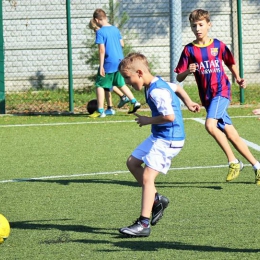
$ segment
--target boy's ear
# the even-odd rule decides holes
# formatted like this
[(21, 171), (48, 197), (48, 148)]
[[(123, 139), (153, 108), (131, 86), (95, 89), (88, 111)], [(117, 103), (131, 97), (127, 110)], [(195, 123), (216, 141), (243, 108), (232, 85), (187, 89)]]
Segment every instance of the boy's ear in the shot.
[(140, 69), (136, 71), (138, 75), (139, 78), (143, 76), (143, 74), (144, 74), (142, 70), (140, 70)]

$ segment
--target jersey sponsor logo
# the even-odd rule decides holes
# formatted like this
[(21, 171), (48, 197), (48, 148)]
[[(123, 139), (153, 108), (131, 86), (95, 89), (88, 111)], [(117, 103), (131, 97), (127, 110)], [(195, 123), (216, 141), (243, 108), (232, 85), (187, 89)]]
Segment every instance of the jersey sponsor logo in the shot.
[(198, 72), (202, 74), (219, 73), (221, 72), (220, 67), (219, 60), (206, 60), (208, 61), (203, 61), (199, 63), (196, 63), (196, 67)]
[(211, 55), (213, 56), (217, 56), (218, 54), (218, 48), (211, 48)]

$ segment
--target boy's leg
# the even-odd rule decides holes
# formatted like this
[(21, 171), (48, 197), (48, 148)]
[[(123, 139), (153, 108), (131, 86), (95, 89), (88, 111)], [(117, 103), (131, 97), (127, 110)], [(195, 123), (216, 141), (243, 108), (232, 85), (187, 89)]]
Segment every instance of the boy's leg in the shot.
[(96, 90), (98, 105), (98, 109), (101, 110), (99, 109), (104, 109), (104, 102), (105, 96), (105, 92), (103, 87), (97, 87)]
[(254, 165), (258, 162), (257, 161), (250, 151), (247, 145), (242, 139), (239, 135), (237, 131), (234, 127), (233, 125), (226, 125), (224, 129), (224, 131), (228, 139), (239, 153), (253, 165)]
[(154, 198), (157, 191), (156, 192), (155, 184), (155, 180), (159, 173), (155, 170), (151, 168), (146, 166), (144, 169), (143, 175), (142, 194), (142, 199), (141, 216), (148, 218), (150, 218), (151, 213), (154, 202)]
[(94, 118), (99, 117), (104, 117), (107, 115), (104, 112), (104, 103), (105, 93), (104, 88), (100, 87), (96, 87), (96, 91), (97, 101), (98, 108), (97, 111), (96, 111), (88, 117)]
[(108, 115), (115, 115), (115, 110), (113, 110), (112, 96), (110, 91), (111, 90), (107, 88), (103, 89), (105, 90), (105, 97), (107, 104), (107, 109), (105, 110), (105, 114)]
[(105, 88), (105, 98), (107, 105), (107, 107), (112, 107), (113, 106), (112, 101), (112, 96), (110, 91), (108, 90), (110, 89), (106, 90)]
[[(129, 113), (133, 113), (137, 111), (141, 106), (141, 105), (135, 98), (131, 91), (125, 84), (125, 83), (124, 79), (120, 73), (121, 72), (117, 72), (114, 74), (114, 78), (113, 85), (118, 86), (123, 93), (129, 98), (131, 105), (130, 103), (130, 108), (128, 112)], [(119, 103), (118, 108), (120, 105)]]
[(124, 96), (124, 94), (118, 87), (114, 86), (113, 85), (113, 90), (115, 93), (116, 94), (120, 97), (120, 98)]
[[(119, 232), (123, 234), (132, 236), (143, 237), (149, 236), (151, 231), (150, 228), (150, 217), (152, 209), (154, 202), (154, 196), (156, 192), (155, 184), (154, 184), (156, 176), (159, 174), (158, 171), (152, 169), (148, 167), (143, 168), (138, 165), (137, 169), (137, 173), (138, 171), (143, 172), (139, 177), (137, 174), (133, 174), (139, 183), (142, 179), (142, 203), (140, 216), (135, 223), (131, 225), (123, 228), (119, 229)], [(136, 162), (140, 161), (136, 159), (137, 160)]]
[(135, 113), (141, 106), (141, 104), (137, 101), (129, 88), (125, 85), (121, 87), (121, 91), (130, 99), (130, 104), (131, 102), (130, 107), (128, 112), (129, 114), (131, 113)]
[[(150, 137), (149, 137), (137, 147), (127, 161), (127, 167), (142, 187), (142, 200), (141, 215), (133, 225), (119, 229), (119, 232), (123, 234), (134, 236), (150, 236), (150, 227), (149, 225), (151, 212), (152, 210), (152, 218), (151, 225), (155, 225), (163, 215), (164, 210), (168, 206), (169, 200), (161, 195), (158, 194), (155, 187), (155, 180), (159, 173), (160, 172), (166, 174), (171, 164), (171, 160), (179, 153), (184, 144), (184, 141), (168, 142)], [(145, 163), (145, 168), (141, 165)], [(161, 157), (157, 155), (161, 153)]]
[(225, 134), (218, 128), (217, 123), (218, 125), (218, 120), (216, 119), (211, 118), (207, 118), (205, 123), (205, 127), (208, 133), (213, 137), (224, 152), (226, 155), (229, 163), (235, 160), (236, 158), (230, 146), (227, 138)]
[(239, 176), (240, 170), (243, 170), (243, 165), (235, 156), (231, 148), (226, 134), (224, 129), (229, 125), (232, 125), (232, 121), (226, 111), (228, 106), (230, 102), (228, 99), (218, 96), (213, 98), (211, 102), (209, 107), (206, 107), (207, 113), (207, 118), (205, 123), (205, 127), (208, 132), (216, 141), (226, 155), (229, 163), (229, 171), (227, 176), (226, 181), (231, 181)]
[(124, 94), (118, 87), (114, 86), (113, 89), (114, 92), (120, 97), (120, 101), (117, 106), (119, 108), (123, 107), (124, 105), (130, 101), (128, 97), (125, 95)]

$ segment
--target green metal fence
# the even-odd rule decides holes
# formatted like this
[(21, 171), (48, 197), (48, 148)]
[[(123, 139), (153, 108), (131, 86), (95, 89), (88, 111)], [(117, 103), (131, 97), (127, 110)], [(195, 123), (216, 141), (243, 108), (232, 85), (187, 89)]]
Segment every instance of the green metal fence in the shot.
[[(206, 0), (180, 1), (182, 14), (177, 26), (181, 27), (181, 45), (175, 41), (171, 42), (170, 28), (175, 22), (170, 21), (172, 6), (179, 1), (168, 0), (156, 1), (152, 0), (128, 1), (98, 0), (94, 2), (78, 0), (71, 1), (67, 0), (1, 0), (0, 50), (0, 113), (85, 113), (89, 98), (95, 96), (93, 79), (97, 70), (98, 61), (96, 59), (96, 65), (90, 62), (93, 53), (94, 33), (88, 29), (88, 23), (92, 16), (93, 12), (96, 8), (104, 8), (110, 16), (110, 21), (114, 21), (117, 26), (123, 21), (121, 32), (127, 45), (133, 50), (143, 52), (152, 63), (154, 72), (168, 80), (172, 79), (172, 48), (178, 48), (174, 55), (178, 55), (183, 46), (193, 40), (188, 21), (188, 13), (197, 8), (202, 8), (210, 11), (213, 25), (210, 34), (214, 37), (224, 41), (231, 49), (240, 65), (240, 70), (249, 84), (260, 85), (260, 39), (259, 35), (260, 29), (260, 0), (250, 0), (246, 1), (236, 0), (222, 0), (215, 2)], [(194, 84), (194, 79), (187, 79), (184, 84)], [(241, 98), (242, 102), (244, 97), (242, 92)]]

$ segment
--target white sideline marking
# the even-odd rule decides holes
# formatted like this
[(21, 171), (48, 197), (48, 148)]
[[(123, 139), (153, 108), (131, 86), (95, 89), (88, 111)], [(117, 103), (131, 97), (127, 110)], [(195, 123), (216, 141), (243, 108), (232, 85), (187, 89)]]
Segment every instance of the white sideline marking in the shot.
[[(92, 176), (99, 175), (121, 174), (125, 173), (129, 173), (129, 171), (113, 171), (111, 172), (103, 172), (87, 173), (77, 174), (67, 175), (47, 176), (31, 178), (22, 178), (18, 179), (4, 180), (0, 181), (0, 183), (5, 183), (20, 182), (24, 182), (36, 180), (55, 179), (60, 179), (76, 177)], [(172, 170), (172, 171), (179, 170), (186, 170), (214, 168), (223, 168), (228, 166), (226, 165), (213, 165), (211, 166), (200, 166), (188, 167), (170, 168), (169, 171)], [(249, 164), (244, 164), (244, 166), (252, 166)]]
[[(247, 146), (252, 148), (257, 151), (260, 151), (260, 146), (254, 143), (242, 138), (242, 139), (247, 145)], [(202, 124), (205, 124), (205, 120), (198, 118), (195, 118), (191, 119)]]
[(97, 124), (114, 123), (123, 123), (136, 122), (133, 120), (122, 120), (120, 121), (100, 121), (82, 122), (73, 122), (67, 123), (69, 122), (53, 123), (48, 123), (30, 124), (24, 124), (6, 125), (0, 125), (0, 128), (15, 127), (27, 127), (48, 126), (56, 126), (71, 125), (75, 125), (92, 124)]
[[(133, 120), (120, 120), (116, 121), (102, 121), (76, 122), (71, 122), (49, 123), (28, 124), (24, 124), (4, 125), (0, 125), (0, 128), (17, 127), (28, 127), (47, 126), (55, 126), (70, 125), (74, 125), (93, 124), (97, 124), (116, 123), (134, 123), (137, 121)], [(201, 123), (202, 122), (204, 122), (203, 119), (199, 118), (182, 118), (185, 120), (194, 120)], [(231, 118), (248, 118), (257, 117), (253, 115), (254, 116), (235, 116)]]

